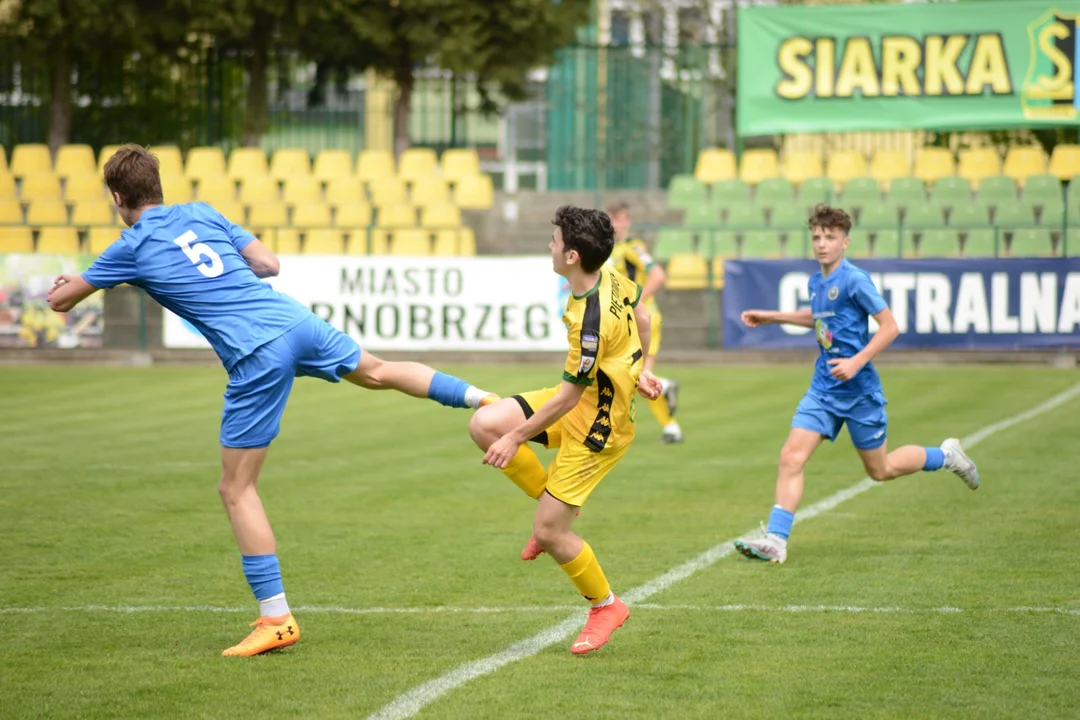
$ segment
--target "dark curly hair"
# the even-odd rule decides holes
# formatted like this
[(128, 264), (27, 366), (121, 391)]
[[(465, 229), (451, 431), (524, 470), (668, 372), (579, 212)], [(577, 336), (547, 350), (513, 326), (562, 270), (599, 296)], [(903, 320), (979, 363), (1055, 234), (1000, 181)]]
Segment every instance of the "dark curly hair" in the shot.
[(614, 229), (608, 214), (600, 210), (565, 205), (558, 208), (552, 223), (561, 229), (565, 250), (576, 250), (580, 256), (582, 269), (589, 273), (596, 272), (610, 258), (614, 245)]
[(812, 231), (815, 227), (827, 229), (838, 229), (848, 236), (853, 223), (850, 216), (842, 209), (830, 207), (827, 203), (820, 203), (814, 207), (807, 222), (808, 226)]

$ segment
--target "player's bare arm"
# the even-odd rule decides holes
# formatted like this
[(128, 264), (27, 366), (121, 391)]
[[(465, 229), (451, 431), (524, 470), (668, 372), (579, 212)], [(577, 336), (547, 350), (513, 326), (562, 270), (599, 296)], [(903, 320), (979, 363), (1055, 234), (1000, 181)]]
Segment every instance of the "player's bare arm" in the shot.
[(509, 432), (489, 447), (483, 459), (484, 464), (492, 465), (500, 469), (505, 467), (517, 452), (518, 448), (530, 438), (549, 428), (577, 405), (585, 391), (586, 385), (564, 381), (555, 396), (537, 410), (533, 416), (517, 427)]
[(251, 241), (240, 253), (256, 276), (260, 278), (274, 277), (279, 274), (280, 262), (273, 252), (256, 238)]
[(639, 299), (639, 303), (652, 296), (661, 288), (666, 284), (667, 278), (666, 272), (664, 268), (658, 264), (652, 266), (649, 270)]
[[(639, 303), (634, 309), (634, 315), (639, 334), (642, 350), (646, 358), (648, 357), (648, 350), (650, 346), (651, 334), (651, 314), (639, 299)], [(638, 384), (638, 392), (644, 397), (650, 400), (656, 399), (662, 391), (662, 385), (659, 379), (649, 370), (643, 370), (639, 377)]]
[(887, 307), (872, 317), (879, 323), (879, 329), (863, 350), (851, 358), (835, 358), (828, 361), (830, 372), (833, 376), (842, 381), (850, 380), (867, 364), (896, 339), (899, 334), (899, 330), (890, 309)]
[(99, 289), (85, 280), (79, 275), (65, 275), (57, 276), (55, 283), (48, 293), (47, 300), (52, 310), (56, 312), (68, 312)]
[(741, 320), (748, 327), (755, 328), (762, 325), (775, 324), (785, 324), (814, 328), (813, 311), (807, 310), (792, 312), (785, 312), (762, 310), (746, 310), (741, 315)]

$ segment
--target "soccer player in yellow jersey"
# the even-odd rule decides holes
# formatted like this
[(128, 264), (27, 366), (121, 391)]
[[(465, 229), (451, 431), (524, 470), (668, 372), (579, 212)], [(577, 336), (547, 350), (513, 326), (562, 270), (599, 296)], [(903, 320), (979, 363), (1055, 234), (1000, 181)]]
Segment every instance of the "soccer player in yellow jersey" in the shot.
[[(652, 372), (660, 349), (662, 330), (662, 317), (655, 298), (655, 292), (666, 285), (667, 277), (664, 268), (653, 260), (644, 242), (630, 236), (631, 222), (629, 206), (623, 202), (610, 204), (607, 210), (615, 231), (615, 243), (611, 259), (614, 269), (632, 281), (642, 285), (641, 299), (651, 315), (651, 330), (649, 347), (644, 369)], [(648, 402), (649, 407), (662, 429), (661, 443), (679, 443), (683, 441), (683, 433), (675, 417), (678, 385), (676, 381), (661, 377), (661, 396)]]
[[(586, 624), (570, 650), (578, 656), (600, 648), (629, 616), (629, 609), (613, 592), (589, 544), (570, 530), (578, 511), (597, 485), (624, 456), (635, 434), (635, 393), (654, 399), (660, 393), (660, 382), (643, 367), (649, 339), (649, 312), (639, 301), (642, 288), (605, 265), (614, 244), (614, 230), (606, 212), (567, 206), (557, 209), (550, 248), (555, 272), (568, 279), (571, 290), (564, 317), (570, 347), (560, 386), (513, 396), (478, 409), (470, 423), (470, 435), (485, 454), (483, 462), (499, 468), (529, 496), (538, 500), (532, 534), (521, 556), (528, 561), (545, 552), (552, 556), (592, 606)], [(535, 452), (524, 443), (531, 440), (559, 450), (555, 459), (546, 472)]]

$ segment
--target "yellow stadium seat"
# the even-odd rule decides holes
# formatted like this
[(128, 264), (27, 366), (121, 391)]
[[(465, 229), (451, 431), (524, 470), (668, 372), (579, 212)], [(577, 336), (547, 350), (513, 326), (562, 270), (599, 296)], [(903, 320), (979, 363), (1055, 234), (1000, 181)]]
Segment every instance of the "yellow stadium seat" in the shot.
[(204, 198), (200, 201), (207, 203), (227, 219), (231, 222), (240, 225), (245, 225), (246, 211), (244, 205), (231, 198), (209, 199)]
[(56, 253), (61, 254), (78, 253), (80, 249), (79, 237), (76, 228), (51, 226), (42, 228), (39, 233), (37, 241), (37, 253)]
[(703, 183), (710, 184), (718, 181), (733, 179), (737, 176), (735, 155), (729, 150), (716, 148), (708, 148), (702, 150), (699, 154), (696, 162), (694, 174), (695, 178)]
[(712, 281), (712, 285), (714, 289), (723, 289), (724, 285), (724, 262), (725, 258), (721, 255), (715, 255), (711, 261)]
[(184, 175), (171, 174), (161, 176), (162, 190), (165, 202), (169, 204), (183, 204), (191, 202), (193, 197), (192, 184)]
[(435, 152), (429, 148), (411, 148), (404, 151), (401, 156), (398, 175), (408, 181), (437, 175), (438, 165)]
[(454, 182), (463, 178), (481, 174), (481, 169), (477, 152), (473, 149), (449, 149), (443, 152), (441, 160), (441, 175), (447, 181)]
[(34, 251), (32, 230), (25, 226), (15, 227), (0, 227), (0, 254), (7, 253), (30, 253)]
[(286, 180), (282, 197), (287, 205), (296, 205), (322, 202), (322, 190), (320, 182), (310, 175), (295, 175)]
[(275, 151), (272, 157), (269, 170), (271, 176), (279, 180), (286, 180), (296, 177), (305, 177), (311, 175), (311, 169), (310, 156), (306, 150), (298, 148), (284, 148)]
[(301, 248), (300, 231), (294, 228), (278, 228), (277, 230), (269, 229), (264, 229), (261, 237), (257, 234), (261, 242), (270, 247), (275, 253), (282, 254), (301, 254)]
[[(99, 174), (103, 172), (106, 163), (121, 146), (122, 145), (105, 145), (100, 149), (98, 156), (97, 170)], [(159, 158), (159, 167), (160, 165), (160, 156)]]
[(27, 223), (33, 225), (66, 225), (68, 221), (68, 211), (64, 202), (56, 199), (43, 199), (30, 202), (27, 213)]
[(261, 148), (253, 147), (243, 147), (232, 150), (229, 156), (227, 170), (228, 177), (241, 181), (251, 178), (266, 176), (268, 172), (266, 155)]
[(704, 257), (695, 253), (676, 253), (669, 259), (666, 270), (668, 278), (666, 288), (670, 290), (689, 289), (702, 289), (708, 286), (708, 267)]
[(48, 146), (44, 144), (21, 144), (15, 146), (12, 156), (10, 169), (13, 175), (20, 178), (29, 174), (46, 173), (52, 173), (52, 161)]
[(163, 175), (185, 175), (185, 169), (182, 155), (180, 150), (177, 146), (169, 145), (164, 145), (160, 146), (152, 146), (149, 151), (159, 160), (159, 172)]
[(910, 176), (911, 170), (910, 159), (906, 153), (894, 150), (877, 150), (874, 154), (869, 170), (869, 176), (877, 180), (882, 190), (887, 190), (892, 180), (897, 178)]
[(1011, 146), (1007, 152), (1002, 170), (1003, 174), (1012, 178), (1022, 187), (1026, 179), (1033, 175), (1041, 175), (1047, 173), (1047, 164), (1045, 155), (1041, 147), (1035, 146)]
[(435, 230), (435, 240), (433, 254), (437, 256), (476, 256), (476, 248), (475, 235), (472, 229), (467, 227), (451, 230)]
[(304, 254), (331, 254), (338, 255), (344, 253), (344, 236), (341, 230), (337, 229), (324, 228), (306, 231), (303, 248)]
[(75, 203), (72, 213), (71, 224), (79, 226), (90, 226), (94, 225), (111, 226), (114, 222), (112, 205), (104, 200), (86, 200)]
[(461, 209), (478, 210), (488, 210), (494, 205), (494, 193), (492, 181), (489, 175), (485, 174), (462, 179), (456, 184), (454, 192), (454, 201)]
[(806, 180), (823, 176), (823, 164), (820, 154), (813, 152), (790, 152), (784, 157), (783, 177), (793, 184), (800, 184)]
[(432, 234), (430, 230), (420, 229), (400, 229), (390, 232), (390, 254), (404, 256), (427, 256), (432, 254)]
[(744, 152), (742, 156), (740, 170), (740, 179), (749, 184), (756, 184), (764, 179), (778, 177), (778, 159), (775, 151), (771, 149), (752, 149)]
[(96, 174), (69, 176), (65, 183), (64, 192), (64, 199), (69, 202), (92, 200), (100, 200), (106, 198), (108, 190), (101, 176)]
[(445, 180), (434, 176), (419, 178), (413, 181), (409, 199), (415, 205), (424, 206), (450, 202), (450, 193), (449, 186)]
[(398, 177), (385, 177), (380, 180), (369, 182), (368, 187), (372, 205), (381, 206), (395, 204), (404, 204), (408, 201), (405, 183)]
[(333, 206), (347, 205), (367, 202), (362, 180), (351, 176), (342, 176), (329, 181), (326, 192), (326, 200)]
[(201, 181), (205, 179), (220, 178), (226, 177), (225, 157), (223, 151), (216, 147), (195, 147), (190, 150), (187, 155), (185, 174), (190, 178), (197, 181)]
[(236, 197), (236, 187), (234, 181), (222, 175), (207, 176), (197, 182), (197, 200), (213, 205), (219, 201), (233, 201)]
[(23, 210), (21, 204), (17, 199), (9, 198), (5, 199), (0, 199), (0, 225), (19, 224), (23, 223)]
[(364, 150), (358, 155), (356, 176), (360, 179), (369, 182), (381, 181), (392, 177), (396, 175), (393, 156), (389, 151), (377, 150)]
[(120, 237), (120, 231), (112, 227), (90, 227), (88, 233), (88, 252), (95, 255), (99, 255)]
[[(421, 226), (427, 228), (453, 228), (460, 227), (462, 223), (460, 211), (456, 206), (448, 203), (443, 203), (421, 208)], [(386, 224), (380, 220), (381, 226)]]
[(62, 197), (59, 177), (51, 173), (36, 173), (23, 176), (20, 192), (20, 196), (23, 201), (30, 201), (48, 199), (58, 199)]
[(867, 173), (867, 167), (865, 157), (862, 152), (854, 150), (838, 150), (830, 153), (826, 168), (826, 176), (834, 181), (838, 190), (842, 190), (843, 185), (849, 180), (858, 177), (865, 177)]
[(249, 224), (253, 227), (280, 227), (288, 225), (286, 208), (284, 204), (277, 202), (266, 202), (253, 204), (249, 207)]
[(366, 227), (372, 224), (372, 211), (371, 206), (363, 202), (351, 203), (353, 204), (340, 205), (336, 208), (335, 219), (335, 226), (342, 228), (353, 228)]
[(240, 194), (241, 202), (249, 204), (272, 202), (279, 202), (280, 196), (278, 182), (267, 175), (246, 177), (241, 183)]
[(929, 184), (941, 178), (956, 175), (956, 167), (954, 157), (949, 149), (940, 147), (923, 147), (917, 154), (914, 167), (912, 172), (913, 176), (918, 178)]
[(1072, 144), (1058, 144), (1053, 149), (1050, 160), (1049, 173), (1056, 176), (1062, 180), (1067, 180), (1080, 173), (1080, 145)]
[(324, 203), (312, 203), (310, 204), (298, 205), (293, 209), (292, 226), (300, 228), (327, 228), (331, 227), (331, 213), (330, 206)]
[(1001, 159), (995, 148), (985, 147), (983, 148), (972, 148), (960, 150), (957, 174), (969, 181), (973, 190), (977, 190), (980, 181), (984, 178), (1002, 174)]
[(5, 171), (0, 171), (0, 199), (13, 198), (17, 197), (16, 185), (14, 175)]
[(413, 206), (405, 204), (397, 204), (393, 205), (381, 206), (377, 208), (377, 225), (382, 228), (407, 228), (416, 226), (416, 213)]
[(368, 230), (365, 228), (352, 228), (345, 231), (347, 234), (345, 253), (349, 255), (368, 255)]
[(316, 179), (323, 182), (329, 182), (339, 178), (353, 176), (353, 164), (350, 152), (345, 150), (322, 150), (316, 156), (313, 170), (313, 174)]
[(57, 153), (54, 169), (55, 174), (63, 178), (80, 175), (94, 175), (96, 171), (96, 164), (93, 150), (89, 145), (81, 144), (68, 144), (60, 147)]

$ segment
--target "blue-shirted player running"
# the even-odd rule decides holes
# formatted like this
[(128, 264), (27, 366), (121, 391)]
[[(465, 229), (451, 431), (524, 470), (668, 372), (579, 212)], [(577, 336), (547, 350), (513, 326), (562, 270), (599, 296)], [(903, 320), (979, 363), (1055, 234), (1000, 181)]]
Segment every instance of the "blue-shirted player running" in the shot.
[(248, 638), (223, 652), (224, 656), (249, 656), (296, 643), (301, 634), (285, 598), (273, 532), (255, 487), (271, 441), (275, 438), (295, 376), (310, 376), (333, 382), (344, 379), (368, 389), (391, 389), (453, 407), (478, 407), (498, 399), (460, 380), (414, 362), (385, 362), (361, 350), (355, 341), (316, 317), (309, 309), (258, 279), (277, 275), (279, 260), (263, 243), (204, 203), (164, 206), (157, 159), (139, 145), (125, 145), (104, 165), (104, 176), (123, 221), (130, 227), (81, 275), (60, 275), (48, 296), (53, 311), (66, 312), (97, 290), (126, 283), (141, 287), (155, 300), (196, 327), (211, 343), (229, 374), (220, 434), (223, 472), (218, 488), (241, 552), (244, 573), (260, 605), (260, 616)]
[[(972, 490), (980, 486), (976, 465), (964, 452), (958, 440), (949, 438), (938, 447), (907, 445), (890, 452), (886, 450), (887, 428), (886, 401), (878, 374), (871, 361), (897, 337), (899, 331), (892, 314), (868, 275), (844, 259), (852, 221), (845, 211), (818, 204), (809, 219), (814, 251), (822, 269), (809, 280), (811, 310), (788, 313), (752, 309), (741, 314), (742, 321), (751, 328), (766, 324), (791, 324), (815, 329), (820, 351), (811, 385), (796, 409), (788, 438), (781, 451), (775, 501), (764, 538), (736, 540), (735, 547), (748, 558), (784, 563), (787, 556), (787, 542), (804, 489), (804, 466), (825, 437), (834, 442), (844, 423), (870, 477), (880, 482), (926, 470), (948, 469), (959, 476)], [(872, 317), (879, 323), (879, 331), (869, 339), (868, 317)]]

